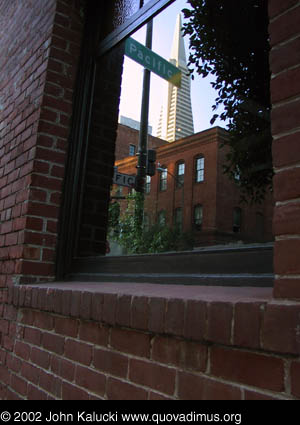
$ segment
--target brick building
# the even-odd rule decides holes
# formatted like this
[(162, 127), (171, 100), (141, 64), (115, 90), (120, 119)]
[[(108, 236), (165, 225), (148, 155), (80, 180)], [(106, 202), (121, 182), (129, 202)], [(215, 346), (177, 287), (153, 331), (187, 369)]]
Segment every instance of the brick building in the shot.
[[(264, 242), (272, 240), (272, 222), (273, 208), (272, 195), (268, 194), (263, 204), (249, 205), (240, 203), (240, 191), (236, 182), (229, 179), (223, 172), (223, 166), (225, 162), (226, 149), (221, 147), (226, 137), (226, 131), (218, 127), (169, 143), (161, 141), (161, 147), (157, 139), (149, 138), (149, 148), (156, 148), (157, 163), (168, 172), (158, 172), (151, 178), (147, 179), (144, 209), (147, 225), (155, 224), (161, 216), (168, 227), (179, 226), (183, 232), (192, 232), (196, 246), (206, 244), (224, 243), (241, 240), (245, 242)], [(115, 162), (119, 172), (132, 175), (136, 175), (137, 156), (128, 156), (129, 146), (136, 146), (138, 131), (123, 127), (118, 130), (116, 149), (118, 153), (127, 153), (126, 157)], [(123, 195), (127, 194), (129, 189), (122, 188)]]
[(105, 251), (107, 208), (113, 171), (123, 53), (122, 40), (148, 19), (170, 4), (171, 0), (125, 1), (125, 9), (118, 7), (118, 2), (63, 0), (0, 0), (1, 31), (0, 48), (0, 116), (0, 209), (1, 213), (0, 246), (1, 263), (0, 290), (1, 301), (0, 396), (2, 400), (41, 399), (148, 399), (238, 399), (300, 399), (300, 353), (299, 334), (300, 294), (300, 202), (300, 151), (299, 147), (300, 97), (300, 63), (299, 0), (269, 0), (273, 151), (275, 207), (273, 217), (274, 255), (274, 287), (188, 286), (98, 282), (95, 276), (85, 281), (76, 267), (87, 262), (86, 255), (98, 255)]

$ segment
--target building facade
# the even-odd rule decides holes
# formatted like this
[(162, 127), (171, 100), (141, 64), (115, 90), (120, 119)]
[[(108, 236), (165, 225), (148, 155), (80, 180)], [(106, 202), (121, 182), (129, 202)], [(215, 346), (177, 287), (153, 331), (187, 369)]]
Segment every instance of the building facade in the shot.
[(300, 289), (299, 237), (300, 221), (300, 151), (299, 147), (300, 95), (299, 19), (300, 5), (299, 0), (268, 0), (269, 16), (273, 151), (275, 207), (273, 217), (274, 253), (274, 288), (205, 287), (92, 282), (71, 274), (87, 252), (96, 256), (105, 251), (107, 211), (113, 169), (123, 51), (119, 41), (136, 30), (137, 23), (145, 22), (172, 2), (160, 0), (148, 2), (126, 1), (122, 10), (116, 0), (110, 2), (63, 0), (9, 1), (1, 0), (0, 79), (1, 94), (0, 195), (1, 225), (0, 232), (1, 260), (0, 293), (1, 299), (0, 396), (2, 400), (46, 400), (61, 399), (84, 400), (123, 399), (272, 400), (300, 398), (300, 348), (299, 339)]
[[(154, 225), (159, 221), (159, 217), (164, 217), (164, 224), (170, 227), (177, 227), (184, 232), (193, 234), (195, 245), (216, 244), (238, 241), (248, 242), (264, 242), (272, 240), (272, 223), (273, 207), (272, 196), (270, 192), (262, 204), (250, 205), (240, 203), (240, 190), (238, 186), (238, 175), (236, 181), (232, 181), (222, 172), (225, 161), (226, 149), (221, 147), (227, 136), (226, 131), (219, 126), (176, 141), (170, 144), (165, 143), (156, 148), (158, 170), (153, 178), (148, 177), (146, 182), (144, 212), (146, 216), (147, 225)], [(132, 175), (136, 174), (137, 157), (128, 157), (116, 162), (119, 172)], [(121, 146), (127, 143), (128, 137), (122, 131), (118, 133), (117, 145)], [(123, 188), (122, 192), (125, 196), (129, 189)]]

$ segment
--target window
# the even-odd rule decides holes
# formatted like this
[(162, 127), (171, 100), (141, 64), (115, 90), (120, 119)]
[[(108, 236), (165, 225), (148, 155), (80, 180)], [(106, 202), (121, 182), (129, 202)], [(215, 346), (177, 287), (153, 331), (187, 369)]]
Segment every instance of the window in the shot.
[(135, 156), (136, 152), (136, 146), (132, 144), (130, 144), (129, 147), (129, 156)]
[(241, 231), (242, 215), (242, 211), (239, 207), (235, 207), (233, 211), (233, 232), (236, 233), (240, 233)]
[(176, 230), (181, 231), (182, 229), (182, 208), (176, 208), (174, 214), (174, 225), (176, 229)]
[(158, 214), (157, 222), (160, 227), (161, 227), (165, 226), (166, 222), (166, 212), (165, 210), (161, 210)]
[(196, 182), (200, 182), (204, 181), (204, 157), (202, 156), (200, 156), (196, 158), (195, 165), (195, 180)]
[(167, 176), (168, 172), (166, 167), (164, 166), (162, 166), (163, 171), (160, 172), (159, 189), (161, 191), (165, 191), (167, 188)]
[(177, 188), (181, 188), (183, 186), (184, 182), (185, 166), (185, 164), (182, 160), (182, 162), (177, 163), (176, 172), (176, 186)]
[(146, 177), (145, 192), (147, 194), (149, 194), (151, 189), (151, 178), (148, 174)]
[(197, 230), (201, 230), (202, 229), (203, 215), (203, 206), (199, 204), (194, 206), (194, 218), (193, 216), (194, 225)]

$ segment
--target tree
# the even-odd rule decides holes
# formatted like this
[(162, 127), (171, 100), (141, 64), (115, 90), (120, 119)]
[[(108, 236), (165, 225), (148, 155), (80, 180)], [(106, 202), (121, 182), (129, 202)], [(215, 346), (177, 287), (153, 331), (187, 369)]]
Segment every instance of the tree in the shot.
[[(272, 142), (270, 120), (271, 103), (270, 98), (269, 42), (268, 29), (268, 0), (187, 0), (192, 9), (184, 9), (183, 13), (187, 19), (183, 26), (183, 32), (190, 36), (190, 47), (189, 66), (192, 76), (196, 72), (204, 78), (209, 74), (215, 75), (215, 82), (211, 84), (217, 91), (211, 124), (215, 123), (216, 117), (228, 122), (229, 138), (226, 144), (230, 147), (224, 171), (233, 179), (238, 173), (243, 200), (255, 202), (262, 200), (267, 190), (271, 189), (273, 173), (271, 155), (271, 148)], [(218, 113), (218, 108), (222, 104), (224, 109), (222, 113)]]

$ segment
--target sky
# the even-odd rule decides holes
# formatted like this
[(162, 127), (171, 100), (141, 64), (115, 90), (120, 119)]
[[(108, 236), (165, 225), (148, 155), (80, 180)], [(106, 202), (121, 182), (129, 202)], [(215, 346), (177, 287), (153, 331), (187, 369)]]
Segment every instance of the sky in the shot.
[[(141, 98), (143, 75), (143, 67), (129, 58), (125, 57), (124, 68), (122, 80), (122, 86), (120, 108), (120, 115), (122, 115), (140, 121)], [(153, 33), (152, 50), (167, 60), (168, 60), (171, 52), (173, 38), (177, 15), (184, 8), (188, 7), (186, 0), (177, 0), (156, 17), (153, 22)], [(211, 108), (217, 95), (214, 89), (211, 87), (209, 77), (203, 78), (195, 74), (195, 79), (191, 81), (191, 90), (194, 125), (195, 133), (211, 127), (210, 122), (213, 113)], [(159, 114), (165, 97), (166, 99), (168, 83), (151, 72), (150, 104), (149, 107), (149, 123), (153, 128), (154, 136), (158, 124)], [(131, 36), (141, 43), (145, 45), (145, 26)], [(188, 39), (185, 39), (186, 53), (187, 59), (189, 55)], [(214, 125), (219, 125), (224, 127), (224, 122), (216, 121)]]

